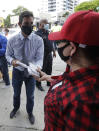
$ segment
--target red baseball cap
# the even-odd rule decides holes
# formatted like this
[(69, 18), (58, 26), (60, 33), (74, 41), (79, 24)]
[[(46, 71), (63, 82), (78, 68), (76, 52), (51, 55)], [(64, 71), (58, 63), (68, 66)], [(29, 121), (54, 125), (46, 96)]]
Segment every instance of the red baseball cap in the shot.
[(85, 44), (90, 46), (95, 45), (95, 46), (99, 46), (99, 13), (95, 12), (91, 10), (87, 10), (89, 11), (81, 11), (74, 13), (70, 16), (68, 18), (65, 22), (60, 32), (54, 32), (49, 34), (48, 38), (51, 40), (64, 40), (64, 39), (74, 42), (81, 44)]

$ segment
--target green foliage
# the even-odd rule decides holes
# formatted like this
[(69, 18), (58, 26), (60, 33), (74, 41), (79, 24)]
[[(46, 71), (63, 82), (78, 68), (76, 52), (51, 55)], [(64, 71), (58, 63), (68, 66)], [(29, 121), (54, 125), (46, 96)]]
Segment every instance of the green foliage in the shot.
[(24, 6), (19, 6), (11, 12), (15, 13), (13, 14), (16, 15), (20, 15), (21, 12), (26, 11), (29, 9), (22, 7)]
[(12, 15), (9, 14), (4, 21), (4, 26), (6, 27), (10, 27), (11, 23), (10, 22), (10, 16)]
[[(27, 9), (22, 6), (19, 6), (11, 12), (15, 13), (14, 14), (14, 16), (19, 15), (21, 12), (29, 10)], [(6, 27), (10, 27), (11, 23), (10, 18), (12, 15), (9, 14), (5, 20), (4, 21), (4, 26)]]
[(63, 17), (65, 17), (69, 15), (69, 12), (65, 12), (63, 15)]
[(84, 2), (75, 7), (75, 13), (76, 11), (85, 10), (93, 10), (97, 12), (98, 12), (97, 6), (98, 8), (99, 6), (99, 0), (90, 0), (92, 1)]

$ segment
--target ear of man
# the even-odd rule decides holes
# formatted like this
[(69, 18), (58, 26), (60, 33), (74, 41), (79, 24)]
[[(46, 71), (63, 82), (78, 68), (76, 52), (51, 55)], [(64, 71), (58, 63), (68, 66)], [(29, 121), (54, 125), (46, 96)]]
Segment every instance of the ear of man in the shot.
[(72, 57), (75, 53), (77, 49), (76, 45), (72, 42), (70, 42), (71, 48), (70, 56)]

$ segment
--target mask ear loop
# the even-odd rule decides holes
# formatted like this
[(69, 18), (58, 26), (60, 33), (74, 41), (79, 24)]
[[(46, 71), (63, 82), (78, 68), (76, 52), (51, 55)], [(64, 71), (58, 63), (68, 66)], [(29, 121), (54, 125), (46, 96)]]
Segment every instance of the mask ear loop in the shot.
[(79, 44), (79, 47), (84, 48), (86, 48), (87, 45), (83, 44)]
[(66, 43), (66, 45), (70, 45), (70, 42), (66, 40), (57, 40), (54, 42), (58, 45), (63, 42), (64, 43)]

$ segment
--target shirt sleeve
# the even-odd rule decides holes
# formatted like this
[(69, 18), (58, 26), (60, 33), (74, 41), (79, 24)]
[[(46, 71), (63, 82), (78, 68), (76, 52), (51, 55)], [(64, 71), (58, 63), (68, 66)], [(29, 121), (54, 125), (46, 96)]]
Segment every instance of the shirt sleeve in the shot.
[(36, 52), (35, 60), (35, 64), (39, 67), (42, 68), (43, 62), (44, 50), (44, 46), (43, 39), (41, 37), (40, 40), (38, 42), (38, 46)]
[(1, 45), (0, 48), (0, 56), (1, 56), (5, 55), (7, 43), (7, 39), (4, 37), (3, 36), (0, 44)]
[(12, 47), (11, 46), (11, 41), (9, 40), (7, 44), (6, 54), (6, 58), (9, 63), (11, 64), (12, 60), (14, 59), (13, 56), (14, 52)]

